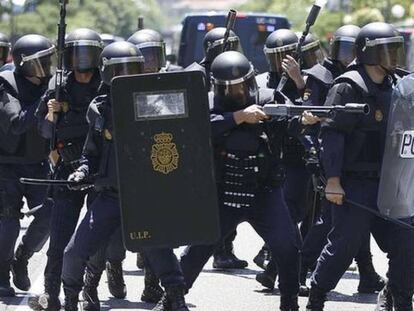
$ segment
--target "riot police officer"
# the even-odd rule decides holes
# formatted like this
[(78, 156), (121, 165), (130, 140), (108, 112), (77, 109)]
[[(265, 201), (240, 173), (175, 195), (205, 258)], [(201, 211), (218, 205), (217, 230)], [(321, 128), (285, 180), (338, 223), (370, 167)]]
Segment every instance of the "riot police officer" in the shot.
[[(356, 54), (355, 45), (355, 41), (360, 31), (359, 27), (352, 25), (345, 25), (336, 30), (331, 40), (330, 47), (330, 56), (324, 60), (322, 64), (317, 64), (311, 68), (303, 71), (307, 76), (305, 89), (303, 98), (305, 105), (321, 105), (325, 102), (327, 94), (335, 79), (346, 71), (348, 66), (354, 61)], [(326, 237), (331, 229), (331, 211), (326, 201), (322, 201), (322, 213), (319, 220), (313, 226), (305, 237), (302, 250), (301, 279), (301, 284), (306, 285), (306, 276), (309, 268), (314, 266), (319, 255), (326, 243)], [(357, 263), (360, 276), (360, 282), (358, 286), (358, 292), (363, 293), (370, 293), (381, 290), (384, 286), (384, 281), (375, 271), (372, 261), (372, 256), (370, 250), (370, 234), (367, 234), (355, 259)], [(316, 141), (319, 131), (319, 126), (310, 130)], [(304, 295), (308, 292), (304, 290)], [(309, 114), (304, 117), (308, 118)]]
[(7, 36), (2, 33), (0, 33), (0, 68), (1, 68), (6, 64), (8, 59), (11, 46), (11, 45)]
[[(242, 49), (239, 37), (231, 30), (230, 30), (227, 44), (224, 46), (224, 38), (226, 31), (226, 27), (216, 27), (206, 33), (203, 39), (203, 49), (205, 57), (200, 63), (194, 63), (190, 65), (185, 69), (186, 71), (199, 70), (203, 72), (207, 77), (206, 82), (208, 91), (212, 88), (210, 80), (211, 76), (211, 64), (217, 56), (224, 52), (224, 48), (228, 51), (238, 51), (242, 54)], [(225, 239), (219, 243), (219, 247), (216, 248), (214, 255), (213, 267), (219, 269), (242, 269), (247, 267), (248, 265), (247, 261), (238, 259), (234, 252), (233, 240), (236, 238), (237, 232), (235, 231)]]
[[(55, 99), (55, 78), (50, 81), (48, 90), (40, 102), (37, 112), (37, 117), (39, 121), (39, 129), (42, 136), (51, 140), (56, 130), (56, 141), (55, 147), (60, 157), (54, 169), (56, 179), (66, 179), (76, 167), (81, 155), (84, 141), (88, 132), (88, 126), (85, 115), (89, 104), (97, 94), (101, 81), (98, 69), (99, 63), (99, 57), (103, 47), (103, 43), (98, 33), (90, 29), (81, 28), (70, 33), (65, 39), (64, 61), (65, 73), (62, 88), (63, 101), (58, 103)], [(59, 293), (60, 291), (63, 253), (76, 227), (87, 191), (73, 191), (64, 186), (53, 188), (54, 207), (52, 213), (51, 230), (47, 264), (45, 269), (44, 294), (31, 300), (29, 304), (34, 310), (56, 310), (60, 308)], [(90, 286), (85, 286), (85, 292), (91, 292)], [(90, 293), (86, 296), (94, 296)]]
[[(280, 269), (279, 284), (281, 295), (280, 310), (298, 310), (297, 297), (299, 286), (298, 281), (299, 239), (282, 194), (283, 174), (280, 174), (280, 143), (279, 136), (285, 130), (286, 120), (269, 120), (262, 110), (262, 105), (273, 99), (273, 90), (265, 89), (258, 89), (253, 68), (245, 56), (238, 52), (230, 51), (218, 55), (211, 66), (214, 88), (214, 102), (211, 116), (212, 136), (216, 156), (215, 161), (221, 219), (221, 233), (224, 238), (233, 231), (240, 222), (248, 221), (269, 246)], [(181, 258), (181, 265), (187, 286), (191, 288), (194, 282), (214, 250), (214, 245), (202, 245), (200, 246), (189, 246)]]
[[(39, 99), (44, 93), (51, 75), (51, 69), (52, 59), (55, 55), (55, 46), (46, 38), (39, 35), (32, 34), (21, 37), (15, 44), (12, 53), (16, 71), (5, 71), (0, 74), (3, 87), (1, 96), (0, 111), (1, 126), (0, 133), (0, 187), (2, 206), (0, 214), (0, 281), (0, 296), (14, 296), (14, 289), (10, 287), (9, 279), (10, 267), (13, 274), (13, 280), (16, 287), (25, 291), (29, 290), (31, 285), (27, 270), (28, 261), (33, 254), (41, 249), (49, 236), (50, 204), (44, 204), (46, 188), (20, 184), (19, 177), (46, 178), (49, 169), (47, 159), (48, 149), (45, 140), (37, 134), (36, 119), (34, 115)], [(34, 217), (13, 257), (15, 244), (20, 230), (20, 223), (19, 218), (23, 215), (19, 212), (23, 206), (23, 197), (27, 198), (28, 208), (32, 209), (43, 204), (43, 206), (34, 213)]]
[(356, 39), (356, 67), (337, 78), (333, 87), (328, 94), (326, 105), (343, 105), (349, 102), (367, 103), (371, 109), (369, 115), (360, 117), (341, 115), (336, 115), (329, 123), (323, 124), (321, 131), (323, 152), (322, 161), (327, 181), (325, 192), (327, 200), (332, 204), (333, 225), (328, 237), (328, 243), (320, 255), (316, 269), (312, 275), (311, 290), (306, 310), (313, 311), (323, 310), (327, 292), (334, 288), (361, 246), (363, 238), (370, 230), (381, 248), (389, 254), (389, 288), (394, 301), (394, 310), (412, 310), (414, 258), (413, 232), (382, 220), (367, 211), (358, 208), (349, 201), (353, 201), (377, 210), (377, 197), (386, 126), (392, 89), (392, 78), (403, 51), (403, 39), (392, 25), (384, 23), (370, 23), (362, 28)]
[[(269, 66), (269, 72), (258, 75), (256, 79), (260, 87), (277, 88), (285, 71), (288, 76), (288, 80), (282, 90), (282, 94), (275, 91), (275, 99), (280, 103), (284, 103), (288, 99), (293, 103), (299, 103), (305, 85), (300, 66), (293, 56), (297, 50), (298, 38), (294, 32), (288, 29), (280, 29), (271, 33), (266, 40), (264, 50)], [(286, 180), (283, 186), (283, 190), (285, 199), (292, 217), (295, 223), (299, 223), (303, 219), (306, 205), (306, 190), (310, 176), (305, 167), (303, 159), (305, 155), (305, 149), (300, 140), (296, 137), (287, 134), (283, 136), (282, 152), (283, 154), (283, 162), (286, 172)], [(264, 268), (264, 272), (260, 273), (256, 276), (256, 280), (264, 286), (268, 288), (273, 289), (277, 273), (277, 266), (275, 261), (271, 260), (271, 256), (263, 256), (269, 253), (266, 244), (254, 259), (255, 263)], [(309, 37), (304, 47), (307, 54), (308, 64), (317, 58), (314, 54), (318, 52), (318, 41), (314, 41), (313, 37)], [(270, 259), (268, 266), (263, 266), (264, 259)]]
[[(89, 176), (96, 175), (94, 182), (95, 190), (99, 192), (65, 250), (63, 262), (62, 279), (65, 295), (65, 310), (77, 310), (78, 296), (83, 284), (83, 275), (87, 259), (95, 253), (120, 228), (120, 212), (115, 160), (115, 153), (113, 141), (111, 105), (116, 103), (111, 103), (110, 88), (112, 78), (123, 75), (130, 75), (144, 73), (144, 58), (136, 46), (128, 42), (116, 42), (105, 47), (100, 56), (101, 77), (103, 82), (102, 95), (98, 96), (91, 102), (87, 114), (89, 129), (88, 135), (84, 147), (83, 156), (80, 165), (73, 174), (69, 175), (69, 180), (82, 182)], [(95, 311), (100, 305), (94, 304)]]
[(203, 44), (204, 58), (198, 63), (194, 63), (189, 65), (185, 70), (189, 71), (194, 70), (199, 70), (203, 72), (206, 76), (207, 89), (211, 90), (211, 84), (210, 80), (211, 76), (211, 65), (215, 58), (224, 51), (224, 47), (229, 51), (238, 51), (242, 53), (242, 49), (239, 37), (233, 32), (235, 31), (230, 30), (228, 40), (226, 47), (224, 45), (224, 38), (226, 31), (226, 27), (217, 27), (208, 31), (205, 35), (203, 39)]

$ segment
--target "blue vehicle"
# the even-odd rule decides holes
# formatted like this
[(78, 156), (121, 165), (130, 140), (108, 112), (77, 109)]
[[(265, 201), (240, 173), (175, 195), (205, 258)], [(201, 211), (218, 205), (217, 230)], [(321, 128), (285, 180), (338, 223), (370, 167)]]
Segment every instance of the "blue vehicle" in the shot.
[[(268, 70), (268, 65), (263, 50), (264, 44), (269, 34), (278, 29), (288, 29), (292, 26), (287, 18), (279, 15), (264, 13), (238, 13), (234, 29), (235, 33), (239, 36), (244, 53), (248, 59), (252, 62), (257, 71), (261, 73)], [(204, 13), (194, 13), (186, 15), (182, 23), (182, 29), (179, 49), (178, 54), (178, 65), (185, 67), (194, 62), (198, 62), (202, 60), (204, 55), (202, 42), (205, 34), (214, 27), (224, 27), (228, 12), (206, 12)]]

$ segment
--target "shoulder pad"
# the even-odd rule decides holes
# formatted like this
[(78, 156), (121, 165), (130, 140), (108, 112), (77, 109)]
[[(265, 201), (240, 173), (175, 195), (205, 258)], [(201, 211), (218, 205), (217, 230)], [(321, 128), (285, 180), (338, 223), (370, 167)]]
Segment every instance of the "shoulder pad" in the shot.
[(357, 86), (363, 93), (368, 94), (369, 92), (368, 87), (365, 82), (361, 75), (358, 71), (354, 70), (346, 72), (337, 78), (335, 79), (335, 83), (341, 83), (343, 82), (348, 83), (354, 86)]
[(256, 81), (259, 88), (267, 88), (268, 80), (268, 73), (266, 72), (258, 75), (256, 75)]
[(172, 64), (170, 64), (166, 67), (166, 71), (169, 72), (173, 72), (182, 71), (185, 69), (181, 66), (176, 65)]
[(262, 106), (263, 105), (272, 101), (274, 101), (274, 89), (264, 88), (260, 88), (259, 91), (259, 102)]
[(185, 68), (184, 67), (184, 71), (201, 71), (205, 74), (206, 74), (206, 70), (205, 67), (202, 66), (196, 62), (195, 62), (191, 64)]
[(18, 97), (18, 92), (17, 85), (13, 71), (4, 71), (0, 72), (0, 84), (2, 84), (3, 85), (5, 90), (11, 95), (16, 98)]
[(89, 124), (95, 124), (96, 119), (104, 117), (103, 116), (102, 111), (104, 103), (106, 102), (108, 96), (106, 95), (102, 95), (97, 97), (90, 103), (90, 104), (87, 111), (86, 118)]
[(327, 85), (330, 85), (334, 83), (334, 79), (332, 73), (325, 67), (319, 64), (317, 64), (310, 69), (304, 70), (303, 69), (303, 73)]

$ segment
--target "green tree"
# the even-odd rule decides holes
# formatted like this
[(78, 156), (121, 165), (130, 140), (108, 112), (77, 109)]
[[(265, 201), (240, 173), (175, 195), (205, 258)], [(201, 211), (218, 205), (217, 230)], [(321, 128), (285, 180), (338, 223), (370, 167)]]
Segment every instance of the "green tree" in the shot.
[[(137, 20), (140, 15), (145, 16), (145, 24), (147, 28), (161, 29), (163, 18), (158, 6), (155, 0), (90, 0), (70, 0), (67, 6), (67, 29), (69, 32), (75, 28), (84, 27), (92, 28), (101, 33), (110, 33), (121, 36), (126, 37), (130, 36), (137, 29)], [(37, 33), (42, 34), (51, 38), (55, 38), (57, 33), (57, 24), (59, 20), (59, 5), (57, 0), (30, 0), (25, 3), (23, 13), (15, 16), (15, 32), (20, 35), (31, 33)], [(11, 31), (8, 19), (0, 22), (0, 28), (9, 34)]]

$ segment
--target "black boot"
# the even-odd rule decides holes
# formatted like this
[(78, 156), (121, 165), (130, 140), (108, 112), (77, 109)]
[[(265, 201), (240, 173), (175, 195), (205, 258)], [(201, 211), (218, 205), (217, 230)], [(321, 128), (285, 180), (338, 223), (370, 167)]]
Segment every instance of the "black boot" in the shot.
[(83, 292), (82, 290), (83, 302), (83, 310), (95, 311), (99, 311), (100, 309), (100, 304), (98, 295), (97, 290), (101, 276), (101, 274), (96, 274), (90, 271), (90, 269), (86, 268), (84, 283)]
[(384, 287), (386, 283), (385, 279), (384, 279), (376, 273), (375, 269), (372, 263), (372, 259), (367, 262), (363, 263), (358, 263), (358, 268), (360, 276), (360, 281), (358, 287), (358, 293), (373, 293), (381, 291)]
[(14, 297), (15, 293), (14, 289), (10, 286), (10, 266), (11, 262), (7, 261), (8, 262), (0, 262), (0, 297)]
[(190, 311), (187, 306), (185, 302), (185, 298), (184, 297), (185, 291), (183, 288), (179, 287), (173, 287), (171, 288), (166, 288), (166, 291), (160, 300), (152, 311)]
[(78, 304), (79, 300), (78, 293), (76, 295), (72, 293), (66, 293), (65, 291), (65, 295), (64, 310), (67, 311), (78, 311)]
[(377, 301), (377, 305), (375, 309), (375, 311), (393, 311), (393, 298), (390, 290), (387, 284), (378, 295)]
[(233, 237), (228, 237), (220, 246), (216, 251), (214, 255), (213, 267), (217, 269), (245, 269), (248, 265), (247, 261), (238, 259), (232, 250), (234, 249), (233, 244)]
[(162, 297), (164, 293), (163, 289), (161, 288), (159, 284), (159, 280), (150, 268), (146, 267), (145, 268), (144, 273), (145, 271), (144, 282), (145, 286), (143, 292), (141, 296), (141, 301), (149, 303), (157, 303)]
[(256, 280), (265, 287), (271, 290), (273, 290), (275, 285), (276, 278), (278, 274), (278, 270), (275, 262), (271, 261), (268, 265), (265, 271), (256, 275)]
[(31, 309), (37, 310), (60, 311), (61, 305), (59, 298), (60, 286), (60, 282), (58, 281), (51, 282), (45, 281), (45, 292), (39, 296), (34, 297), (30, 298), (28, 304)]
[(306, 307), (306, 311), (323, 311), (324, 307), (324, 304), (326, 300), (326, 292), (314, 286), (312, 286), (310, 290), (308, 302)]
[(266, 268), (268, 264), (271, 260), (271, 252), (267, 245), (265, 243), (258, 253), (254, 258), (253, 261), (256, 265), (264, 270), (266, 270)]
[(31, 309), (34, 310), (42, 310), (55, 311), (59, 311), (61, 308), (61, 304), (58, 296), (54, 296), (46, 292), (38, 296), (29, 298), (28, 304)]
[(29, 280), (27, 265), (28, 267), (28, 260), (33, 256), (34, 252), (28, 251), (21, 243), (16, 250), (15, 257), (12, 262), (11, 269), (13, 277), (13, 282), (15, 286), (19, 289), (23, 291), (28, 291), (31, 286), (30, 278)]
[(283, 311), (299, 311), (298, 298), (298, 296), (296, 295), (286, 295), (282, 294), (280, 300), (280, 310)]
[(108, 287), (110, 292), (113, 297), (120, 299), (122, 299), (126, 297), (127, 291), (125, 283), (123, 276), (122, 264), (121, 260), (117, 262), (107, 262), (106, 265), (106, 270), (108, 282)]
[(397, 311), (413, 311), (412, 298), (413, 297), (412, 293), (397, 290), (393, 288), (392, 287), (391, 292), (394, 306), (394, 310)]
[(303, 266), (302, 265), (299, 278), (300, 284), (299, 292), (299, 296), (304, 297), (308, 297), (310, 289), (309, 288), (306, 284), (308, 269), (307, 267)]

